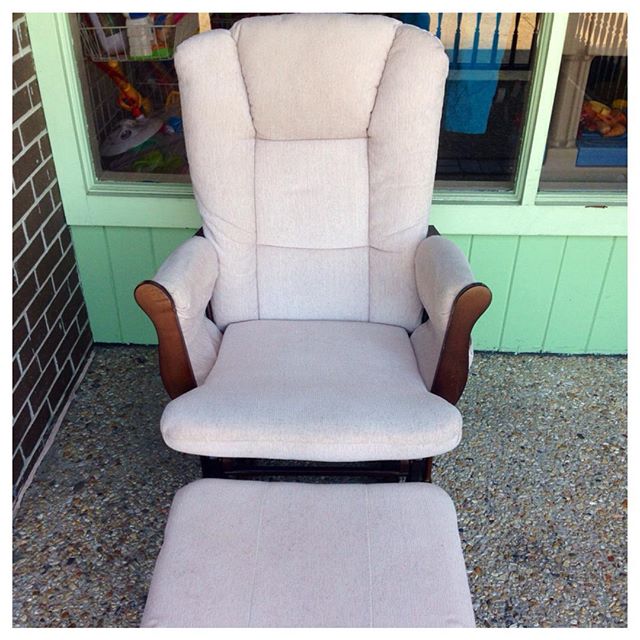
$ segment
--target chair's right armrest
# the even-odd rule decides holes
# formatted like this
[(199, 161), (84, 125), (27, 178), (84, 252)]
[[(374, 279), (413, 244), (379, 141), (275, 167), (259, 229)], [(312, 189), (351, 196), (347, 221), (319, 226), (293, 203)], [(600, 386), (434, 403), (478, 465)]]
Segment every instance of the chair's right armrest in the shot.
[(152, 321), (157, 332), (161, 378), (169, 395), (174, 398), (202, 383), (215, 363), (222, 334), (214, 323), (206, 317), (206, 309), (211, 299), (218, 272), (218, 258), (213, 244), (207, 238), (195, 236), (180, 245), (164, 262), (152, 280), (145, 280), (137, 286), (134, 293), (136, 301)]
[(491, 292), (487, 286), (475, 280), (467, 259), (460, 249), (450, 240), (438, 235), (432, 235), (421, 241), (416, 252), (415, 265), (417, 290), (422, 303), (428, 315), (428, 319), (414, 331), (411, 337), (421, 375), (428, 389), (453, 404), (458, 401), (466, 385), (471, 355), (471, 331), (475, 323), (491, 303)]

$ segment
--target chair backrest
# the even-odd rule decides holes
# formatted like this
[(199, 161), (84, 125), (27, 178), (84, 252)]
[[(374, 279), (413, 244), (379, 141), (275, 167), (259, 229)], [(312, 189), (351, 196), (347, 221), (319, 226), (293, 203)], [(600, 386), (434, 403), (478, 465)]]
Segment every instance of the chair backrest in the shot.
[(219, 274), (213, 297), (214, 318), (219, 326), (251, 319), (330, 319), (378, 322), (416, 328), (422, 316), (414, 276), (414, 254), (418, 243), (426, 234), (435, 170), (440, 120), (448, 60), (438, 39), (427, 32), (383, 16), (338, 14), (297, 14), (243, 19), (229, 30), (215, 30), (190, 38), (179, 46), (175, 60), (179, 79), (186, 143), (193, 186), (206, 237), (213, 241), (219, 256)]

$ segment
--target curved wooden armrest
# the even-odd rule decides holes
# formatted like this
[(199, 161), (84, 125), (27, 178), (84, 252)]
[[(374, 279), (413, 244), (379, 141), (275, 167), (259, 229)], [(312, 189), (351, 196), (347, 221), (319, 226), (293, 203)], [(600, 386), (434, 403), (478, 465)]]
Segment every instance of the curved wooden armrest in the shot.
[(165, 287), (152, 280), (147, 280), (140, 283), (136, 288), (134, 294), (137, 303), (149, 317), (153, 323), (157, 333), (158, 339), (159, 362), (161, 378), (168, 393), (172, 399), (177, 397), (196, 387), (196, 382), (184, 338), (177, 315), (174, 300)]
[(471, 331), (476, 322), (491, 303), (492, 295), (490, 289), (482, 283), (472, 283), (460, 291), (454, 301), (433, 382), (431, 392), (441, 397), (455, 405), (461, 396), (467, 382), (469, 367), (469, 351), (471, 336)]

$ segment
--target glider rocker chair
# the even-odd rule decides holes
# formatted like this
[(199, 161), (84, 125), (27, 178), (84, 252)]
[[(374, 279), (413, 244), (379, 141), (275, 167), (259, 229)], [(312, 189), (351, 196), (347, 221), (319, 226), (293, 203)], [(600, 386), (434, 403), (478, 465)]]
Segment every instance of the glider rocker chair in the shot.
[[(168, 447), (202, 457), (204, 475), (231, 476), (265, 471), (255, 463), (261, 459), (321, 462), (321, 473), (340, 472), (338, 462), (374, 462), (372, 473), (429, 481), (431, 457), (452, 450), (461, 440), (462, 419), (455, 406), (468, 379), (471, 328), (490, 303), (490, 290), (474, 279), (466, 259), (455, 244), (427, 229), (448, 60), (440, 42), (427, 32), (383, 16), (321, 15), (274, 16), (244, 19), (231, 28), (198, 35), (181, 44), (176, 54), (186, 142), (194, 193), (203, 222), (202, 231), (172, 252), (153, 279), (139, 284), (134, 296), (157, 328), (161, 377), (172, 400), (162, 415), (161, 432)], [(296, 471), (318, 472), (318, 468), (297, 466)]]

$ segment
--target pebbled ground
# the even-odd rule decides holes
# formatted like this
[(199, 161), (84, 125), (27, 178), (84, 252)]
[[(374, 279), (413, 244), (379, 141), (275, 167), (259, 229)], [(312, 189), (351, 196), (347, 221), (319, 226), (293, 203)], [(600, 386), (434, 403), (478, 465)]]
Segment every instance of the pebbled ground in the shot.
[[(450, 493), (458, 510), (459, 526), (478, 626), (627, 626), (627, 504), (626, 359), (617, 357), (481, 354), (477, 355), (467, 388), (459, 405), (466, 426), (459, 448), (435, 460), (433, 480)], [(59, 432), (14, 518), (13, 593), (14, 627), (123, 627), (139, 625), (171, 498), (179, 487), (200, 476), (199, 460), (167, 449), (159, 433), (160, 414), (167, 400), (159, 379), (155, 348), (125, 346), (96, 348), (94, 359)]]

